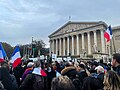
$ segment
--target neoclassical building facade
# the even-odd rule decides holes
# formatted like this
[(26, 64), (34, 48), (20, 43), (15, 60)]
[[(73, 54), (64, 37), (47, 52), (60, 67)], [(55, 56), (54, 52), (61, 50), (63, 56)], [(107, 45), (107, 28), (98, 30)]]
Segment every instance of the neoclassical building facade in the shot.
[[(114, 26), (116, 27), (112, 27), (113, 35), (113, 37), (114, 41), (113, 39), (114, 43), (112, 43), (112, 46), (115, 48), (112, 48), (112, 51), (116, 51), (118, 53), (120, 53), (120, 26)], [(113, 44), (114, 44), (114, 45), (113, 46)], [(114, 49), (115, 49), (116, 50), (114, 50)]]
[(107, 47), (104, 36), (104, 33), (107, 28), (107, 24), (106, 23), (101, 21), (97, 22), (74, 22), (70, 21), (68, 22), (61, 27), (56, 31), (54, 32), (50, 35), (49, 34), (50, 50), (50, 54), (52, 53), (57, 55), (59, 57), (69, 56), (80, 57), (80, 55), (84, 54), (91, 55), (96, 52), (103, 53), (107, 53), (107, 48), (105, 47)]

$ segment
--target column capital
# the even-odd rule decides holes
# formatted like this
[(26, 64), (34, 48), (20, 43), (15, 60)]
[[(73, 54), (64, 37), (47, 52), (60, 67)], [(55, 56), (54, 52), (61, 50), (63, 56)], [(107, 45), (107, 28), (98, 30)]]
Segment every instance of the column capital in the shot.
[(56, 38), (57, 41), (59, 38)]
[(97, 30), (94, 30), (93, 33), (96, 33)]
[(79, 34), (76, 34), (76, 36), (79, 36)]
[(100, 32), (104, 32), (103, 28), (102, 30), (101, 28)]
[(87, 31), (89, 32), (85, 32), (88, 34), (90, 34), (90, 31)]
[(70, 38), (71, 36), (72, 35), (68, 35), (67, 38)]
[(61, 38), (58, 39), (61, 40)]
[(81, 35), (84, 35), (85, 32), (82, 32)]
[(71, 37), (74, 37), (76, 35), (71, 35)]

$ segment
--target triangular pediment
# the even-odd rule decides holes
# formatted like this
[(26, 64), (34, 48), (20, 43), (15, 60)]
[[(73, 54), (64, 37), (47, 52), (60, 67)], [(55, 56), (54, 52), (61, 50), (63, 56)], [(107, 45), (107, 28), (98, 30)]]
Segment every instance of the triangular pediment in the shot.
[(69, 22), (65, 24), (56, 31), (49, 36), (50, 37), (52, 37), (63, 34), (70, 32), (76, 31), (81, 29), (88, 28), (99, 24), (102, 22), (73, 22), (69, 21)]

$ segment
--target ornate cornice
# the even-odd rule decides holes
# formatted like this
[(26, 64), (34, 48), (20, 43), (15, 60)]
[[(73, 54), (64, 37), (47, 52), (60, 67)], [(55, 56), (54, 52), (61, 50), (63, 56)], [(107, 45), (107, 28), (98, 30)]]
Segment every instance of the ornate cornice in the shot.
[[(73, 32), (78, 32), (79, 31), (88, 29), (96, 27), (102, 25), (106, 28), (107, 28), (107, 24), (106, 23), (101, 21), (97, 22), (72, 22), (70, 21), (68, 22), (56, 31), (52, 33), (52, 34), (48, 36), (50, 38), (62, 35), (67, 34)], [(74, 30), (68, 32), (66, 31), (65, 33), (61, 33), (57, 35), (53, 35), (55, 34), (68, 25), (70, 24), (94, 24), (96, 25), (88, 26), (88, 27), (77, 30), (74, 31)]]

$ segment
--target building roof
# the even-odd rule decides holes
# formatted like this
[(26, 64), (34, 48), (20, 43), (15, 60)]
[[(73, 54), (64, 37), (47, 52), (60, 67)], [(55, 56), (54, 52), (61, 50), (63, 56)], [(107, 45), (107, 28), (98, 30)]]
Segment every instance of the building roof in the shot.
[[(58, 32), (65, 27), (70, 24), (95, 24), (92, 26), (89, 27), (97, 26), (102, 24), (106, 26), (104, 27), (107, 27), (107, 24), (106, 23), (102, 21), (94, 22), (76, 22), (68, 21), (67, 23), (62, 26), (57, 30), (48, 36), (49, 38), (53, 35)], [(88, 26), (87, 28), (89, 28)]]
[(120, 29), (120, 26), (116, 26), (112, 27), (112, 30), (119, 29)]

